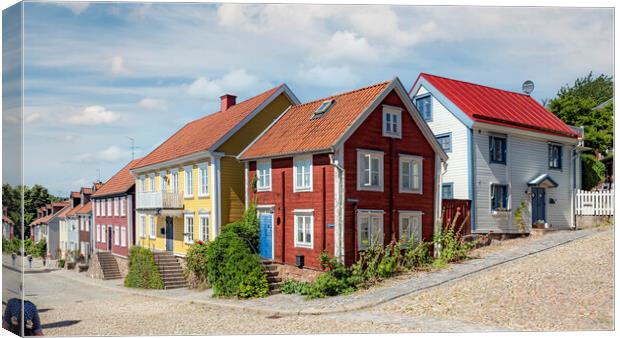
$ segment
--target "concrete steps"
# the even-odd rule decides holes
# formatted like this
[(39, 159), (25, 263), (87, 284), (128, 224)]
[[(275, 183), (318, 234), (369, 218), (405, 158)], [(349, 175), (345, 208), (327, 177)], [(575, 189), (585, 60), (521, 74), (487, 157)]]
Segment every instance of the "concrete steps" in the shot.
[(164, 282), (164, 289), (170, 289), (188, 287), (188, 283), (183, 274), (183, 271), (179, 263), (172, 253), (168, 252), (154, 252), (154, 258), (158, 268), (158, 270)]
[(269, 285), (269, 294), (273, 295), (281, 293), (281, 289), (283, 284), (282, 278), (279, 276), (279, 272), (276, 266), (273, 261), (268, 260), (264, 260), (261, 262)]
[(122, 278), (118, 265), (116, 260), (110, 252), (96, 252), (97, 256), (103, 275), (103, 279), (105, 280), (118, 279)]

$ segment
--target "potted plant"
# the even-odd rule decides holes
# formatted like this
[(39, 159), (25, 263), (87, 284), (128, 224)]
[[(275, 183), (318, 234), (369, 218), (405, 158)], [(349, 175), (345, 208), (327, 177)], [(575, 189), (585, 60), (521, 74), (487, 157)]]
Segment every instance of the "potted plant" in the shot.
[(539, 229), (545, 228), (545, 221), (540, 219), (535, 222), (534, 221), (533, 227)]

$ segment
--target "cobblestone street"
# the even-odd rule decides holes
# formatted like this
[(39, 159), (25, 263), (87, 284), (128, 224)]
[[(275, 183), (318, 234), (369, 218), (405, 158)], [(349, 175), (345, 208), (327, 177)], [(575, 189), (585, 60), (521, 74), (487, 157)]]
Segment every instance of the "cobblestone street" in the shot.
[[(468, 276), (363, 310), (319, 315), (279, 315), (275, 313), (246, 311), (216, 304), (204, 304), (187, 297), (176, 299), (161, 298), (162, 293), (137, 294), (132, 291), (98, 287), (87, 280), (74, 282), (66, 277), (67, 271), (25, 274), (26, 291), (41, 310), (41, 317), (46, 335), (130, 335), (304, 333), (336, 333), (444, 331), (531, 330), (557, 330), (612, 329), (614, 325), (613, 310), (613, 230), (608, 229), (571, 242), (472, 274)], [(410, 277), (402, 276), (393, 281), (384, 282), (378, 288), (392, 288)], [(285, 302), (293, 296), (279, 295), (270, 299)], [(346, 297), (368, 297), (369, 289)], [(533, 244), (537, 239), (528, 238), (515, 240)], [(519, 242), (506, 242), (506, 248), (518, 247)], [(335, 298), (319, 300), (323, 302), (339, 301)], [(494, 248), (489, 252), (499, 252), (502, 248)]]

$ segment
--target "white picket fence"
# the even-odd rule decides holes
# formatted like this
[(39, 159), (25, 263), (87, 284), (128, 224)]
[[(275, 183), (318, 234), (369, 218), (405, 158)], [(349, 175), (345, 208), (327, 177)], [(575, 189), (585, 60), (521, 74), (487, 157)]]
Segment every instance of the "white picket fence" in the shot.
[(607, 215), (614, 215), (614, 190), (592, 191), (577, 190), (575, 194), (575, 211), (576, 215), (594, 215), (598, 216)]

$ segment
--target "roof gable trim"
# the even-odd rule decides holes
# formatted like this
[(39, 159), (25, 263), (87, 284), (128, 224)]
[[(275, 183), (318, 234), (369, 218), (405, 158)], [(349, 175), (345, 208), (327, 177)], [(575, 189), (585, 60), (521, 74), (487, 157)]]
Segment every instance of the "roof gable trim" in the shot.
[(474, 121), (465, 113), (459, 108), (453, 102), (443, 95), (443, 93), (436, 88), (420, 74), (409, 93), (412, 100), (413, 100), (421, 87), (423, 87), (436, 99), (451, 113), (468, 128), (472, 128)]

